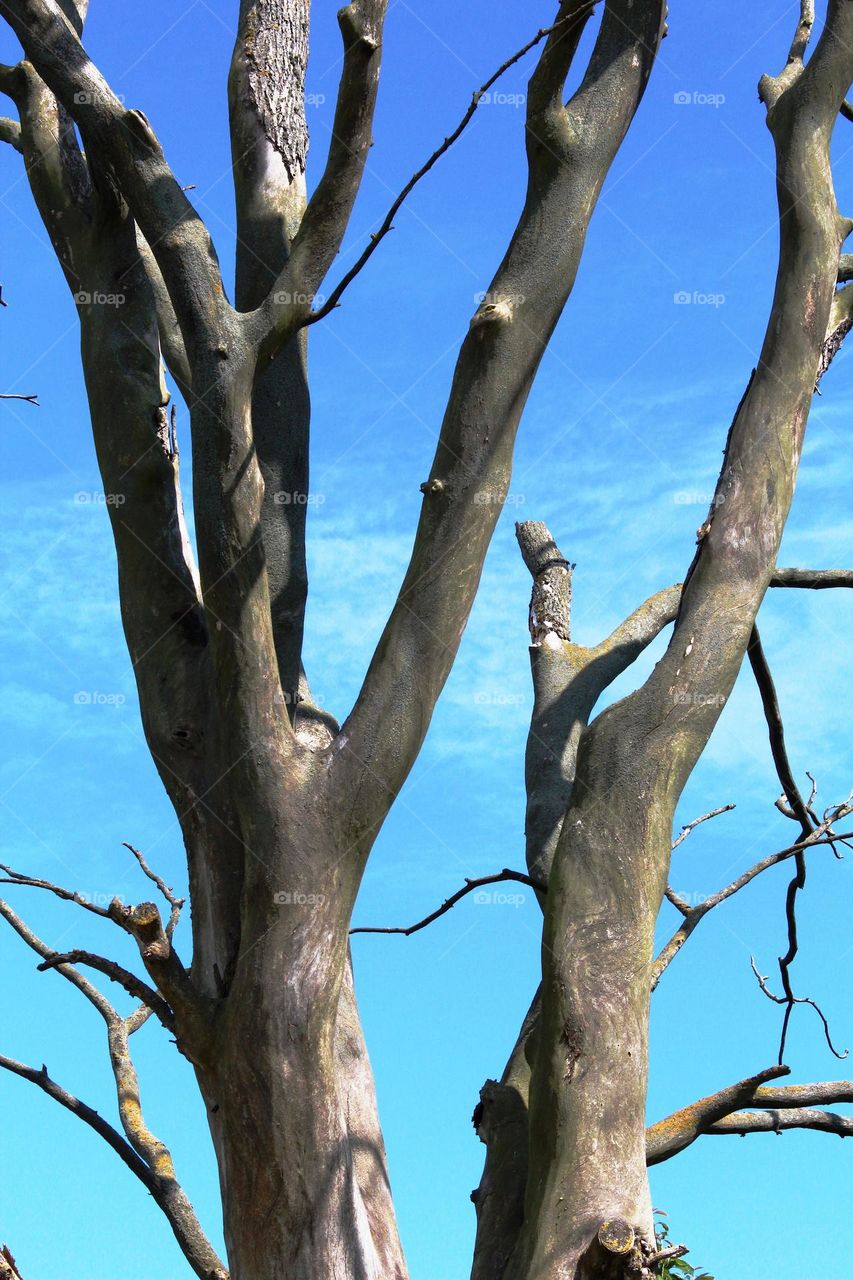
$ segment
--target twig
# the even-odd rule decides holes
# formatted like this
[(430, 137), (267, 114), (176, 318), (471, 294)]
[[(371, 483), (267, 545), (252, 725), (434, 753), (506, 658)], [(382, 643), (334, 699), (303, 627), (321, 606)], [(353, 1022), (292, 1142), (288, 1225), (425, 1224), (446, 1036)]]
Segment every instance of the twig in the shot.
[(658, 1266), (665, 1261), (672, 1260), (682, 1257), (690, 1251), (687, 1246), (683, 1244), (677, 1244), (668, 1247), (644, 1259), (644, 1267), (648, 1269), (654, 1267)]
[(0, 393), (0, 400), (11, 400), (22, 401), (40, 407), (37, 394), (29, 395), (22, 394)]
[(818, 1004), (812, 998), (783, 995), (779, 997), (767, 987), (768, 977), (759, 973), (754, 957), (751, 957), (751, 966), (760, 988), (764, 995), (773, 1002), (786, 1006), (785, 1022), (783, 1032), (783, 1047), (784, 1045), (784, 1032), (787, 1028), (791, 1007), (796, 1004), (804, 1004), (810, 1006), (817, 1014), (821, 1021), (828, 1047), (835, 1057), (842, 1061), (849, 1056), (849, 1048), (841, 1052), (837, 1051), (832, 1042), (828, 1021)]
[(4, 1056), (0, 1055), (0, 1067), (36, 1085), (62, 1106), (81, 1119), (103, 1138), (129, 1168), (152, 1193), (156, 1190), (157, 1178), (142, 1159), (116, 1130), (93, 1109), (63, 1088), (51, 1079), (45, 1065), (39, 1070)]
[(654, 963), (651, 990), (654, 991), (663, 973), (703, 918), (713, 909), (745, 887), (760, 874), (774, 866), (816, 846), (829, 844), (834, 848), (835, 842), (844, 842), (848, 837), (848, 833), (825, 834), (833, 822), (853, 811), (849, 805), (843, 805), (832, 811), (832, 816), (825, 819), (807, 840), (798, 842), (764, 858), (742, 873), (726, 886), (692, 907), (668, 886), (665, 892), (668, 900), (684, 917), (683, 923), (661, 950)]
[[(451, 147), (464, 131), (475, 113), (483, 97), (503, 74), (519, 61), (545, 38), (564, 23), (575, 23), (579, 15), (573, 14), (546, 28), (540, 29), (531, 40), (505, 61), (473, 94), (468, 108), (457, 126), (407, 182), (389, 208), (377, 232), (371, 234), (369, 242), (354, 264), (335, 287), (322, 306), (308, 315), (304, 324), (310, 325), (324, 318), (337, 307), (344, 292), (368, 262), (379, 245), (393, 228), (393, 220), (410, 193)], [(584, 11), (591, 9), (598, 0), (590, 0)]]
[(122, 845), (134, 856), (142, 871), (158, 888), (171, 909), (170, 918), (165, 930), (167, 937), (171, 939), (182, 909), (185, 903), (185, 899), (176, 895), (172, 889), (166, 885), (162, 878), (151, 869), (141, 852), (126, 841)]
[(736, 808), (735, 803), (728, 803), (712, 810), (704, 814), (690, 822), (682, 826), (679, 836), (675, 839), (672, 845), (672, 850), (675, 850), (691, 833), (696, 827), (713, 818)]
[(167, 1003), (147, 984), (119, 964), (105, 957), (84, 950), (76, 949), (65, 953), (55, 953), (47, 957), (38, 966), (39, 971), (45, 971), (65, 965), (83, 964), (101, 973), (124, 988), (131, 995), (140, 1000), (152, 1010), (168, 1030), (174, 1030), (174, 1019)]
[(445, 900), (440, 907), (423, 919), (408, 927), (358, 927), (350, 929), (350, 934), (376, 933), (381, 934), (395, 934), (410, 936), (426, 927), (453, 908), (459, 901), (470, 893), (485, 886), (501, 882), (512, 881), (525, 884), (544, 893), (547, 889), (547, 884), (540, 879), (521, 872), (505, 868), (499, 873), (475, 879), (466, 878), (465, 886)]
[[(757, 683), (768, 728), (774, 764), (793, 818), (800, 822), (803, 838), (806, 839), (813, 829), (812, 818), (796, 784), (787, 754), (781, 713), (772, 676), (761, 643), (758, 629), (754, 625), (747, 652), (751, 667)], [(791, 983), (790, 969), (799, 949), (796, 912), (797, 895), (806, 885), (806, 862), (804, 853), (799, 850), (795, 856), (796, 870), (786, 892), (786, 914), (788, 941), (787, 951), (779, 959), (779, 969), (787, 1005), (783, 1019), (778, 1056), (779, 1062), (783, 1060), (788, 1028), (796, 1000)]]
[(110, 910), (98, 906), (76, 891), (69, 890), (46, 880), (36, 877), (32, 877), (16, 871), (8, 865), (0, 864), (0, 869), (5, 873), (5, 877), (0, 878), (0, 884), (7, 884), (20, 886), (41, 888), (53, 894), (63, 900), (73, 902), (92, 913), (106, 919), (114, 919)]

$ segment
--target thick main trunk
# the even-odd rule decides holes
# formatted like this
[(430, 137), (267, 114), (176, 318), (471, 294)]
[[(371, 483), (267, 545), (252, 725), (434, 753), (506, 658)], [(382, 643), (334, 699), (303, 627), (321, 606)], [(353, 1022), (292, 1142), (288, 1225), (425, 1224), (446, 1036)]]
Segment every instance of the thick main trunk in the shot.
[[(219, 1163), (226, 1240), (231, 1280), (405, 1280), (406, 1272), (394, 1217), (372, 1077), (354, 996), (350, 966), (347, 961), (336, 1019), (315, 1018), (302, 999), (293, 1000), (293, 981), (282, 975), (281, 987), (271, 993), (265, 974), (281, 950), (274, 931), (258, 945), (252, 976), (235, 984), (236, 1003), (229, 1003), (220, 1032), (215, 1070), (200, 1074)], [(314, 954), (310, 961), (314, 975), (324, 970), (324, 984), (335, 980), (325, 958)], [(302, 989), (314, 981), (302, 977)]]
[[(315, 794), (302, 805), (298, 787), (290, 794), (288, 832), (271, 849), (256, 830), (252, 857), (247, 859), (240, 954), (228, 993), (220, 1003), (210, 1047), (198, 1069), (219, 1167), (225, 1237), (232, 1280), (401, 1280), (407, 1276), (395, 1222), (372, 1075), (356, 1003), (347, 944), (349, 916), (357, 882), (343, 862)], [(298, 853), (291, 840), (298, 831)]]

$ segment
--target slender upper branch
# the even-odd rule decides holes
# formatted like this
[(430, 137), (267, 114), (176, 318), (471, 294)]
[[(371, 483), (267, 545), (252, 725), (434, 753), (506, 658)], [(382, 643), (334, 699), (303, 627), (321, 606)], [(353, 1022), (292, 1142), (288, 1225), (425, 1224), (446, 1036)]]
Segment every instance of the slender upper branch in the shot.
[(3, 0), (0, 11), (11, 25), (38, 74), (77, 123), (88, 152), (96, 155), (103, 170), (101, 184), (114, 183), (125, 197), (160, 266), (189, 348), (218, 341), (230, 327), (231, 310), (225, 299), (218, 263), (209, 235), (165, 161), (161, 147), (144, 114), (124, 107), (87, 55), (77, 33), (54, 0)]
[[(566, 107), (543, 109), (538, 85), (551, 84), (557, 94), (564, 86), (570, 58), (556, 56), (557, 33), (551, 35), (540, 56), (537, 90), (528, 106), (526, 129), (530, 179), (525, 206), (505, 258), (475, 314), (460, 352), (433, 466), (423, 487), (423, 507), (408, 571), (352, 712), (337, 741), (332, 772), (343, 792), (357, 798), (347, 820), (357, 839), (369, 841), (402, 784), (419, 749), (466, 624), (488, 545), (507, 491), (514, 439), (525, 402), (543, 353), (573, 285), (589, 220), (606, 173), (641, 99), (659, 40), (663, 5), (647, 0), (639, 7), (624, 0), (610, 0), (582, 87)], [(590, 5), (563, 0), (556, 25), (577, 34), (590, 14)], [(608, 111), (596, 109), (606, 99)]]
[(392, 202), (377, 231), (371, 234), (368, 244), (336, 286), (332, 288), (323, 304), (311, 312), (304, 323), (315, 323), (324, 318), (339, 305), (343, 293), (366, 265), (383, 240), (393, 228), (394, 219), (414, 188), (434, 167), (445, 153), (452, 147), (468, 126), (483, 98), (499, 79), (555, 28), (543, 28), (513, 55), (504, 61), (498, 69), (473, 93), (468, 108), (457, 125), (412, 176)]
[[(800, 66), (780, 92), (768, 92), (768, 124), (776, 146), (781, 237), (775, 297), (759, 362), (735, 415), (715, 496), (684, 586), (678, 617), (666, 652), (641, 690), (602, 712), (585, 737), (583, 801), (592, 811), (576, 813), (577, 822), (611, 825), (596, 777), (607, 777), (607, 797), (617, 788), (630, 808), (630, 796), (656, 797), (651, 818), (643, 822), (656, 850), (662, 892), (669, 855), (669, 830), (675, 803), (726, 702), (746, 652), (756, 612), (775, 571), (775, 561), (789, 507), (807, 419), (833, 308), (839, 250), (846, 228), (836, 206), (828, 148), (838, 108), (853, 75), (853, 7), (832, 0), (825, 29), (806, 67)], [(625, 813), (613, 818), (623, 824)]]
[(353, 0), (337, 14), (345, 52), (326, 167), (304, 213), (286, 263), (256, 317), (254, 332), (261, 344), (262, 365), (308, 317), (314, 297), (339, 250), (359, 190), (372, 139), (372, 129), (379, 79), (383, 28), (388, 0)]

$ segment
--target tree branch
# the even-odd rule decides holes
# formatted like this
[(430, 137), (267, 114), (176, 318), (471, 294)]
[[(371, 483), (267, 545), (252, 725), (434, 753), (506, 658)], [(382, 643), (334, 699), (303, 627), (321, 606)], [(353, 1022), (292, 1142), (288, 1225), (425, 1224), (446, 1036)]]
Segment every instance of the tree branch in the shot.
[(448, 912), (464, 897), (488, 885), (510, 881), (528, 885), (540, 892), (547, 892), (547, 884), (542, 880), (518, 871), (505, 868), (498, 873), (478, 878), (466, 878), (464, 887), (457, 891), (442, 903), (440, 907), (418, 922), (408, 927), (358, 927), (349, 929), (350, 934), (398, 934), (409, 936), (423, 929)]
[[(525, 206), (505, 257), (472, 321), (459, 355), (434, 462), (423, 489), (424, 499), (412, 556), (400, 593), (376, 650), (355, 705), (338, 738), (331, 769), (343, 793), (358, 797), (349, 821), (361, 857), (404, 780), (419, 749), (466, 624), (488, 545), (507, 491), (515, 435), (538, 365), (573, 286), (588, 224), (605, 176), (642, 97), (659, 39), (663, 7), (654, 0), (645, 0), (639, 9), (625, 0), (611, 0), (584, 81), (567, 106), (541, 111), (538, 87), (526, 119), (529, 184)], [(553, 31), (541, 54), (538, 85), (547, 82), (560, 92), (568, 67), (557, 58), (558, 36)], [(590, 4), (563, 0), (556, 23), (568, 43), (574, 40), (590, 15)], [(608, 111), (597, 109), (606, 98)]]
[(655, 990), (663, 973), (706, 914), (746, 886), (765, 871), (815, 846), (828, 844), (834, 846), (836, 842), (847, 838), (847, 833), (825, 835), (832, 822), (837, 820), (838, 813), (851, 812), (847, 806), (841, 806), (833, 815), (829, 822), (822, 823), (807, 840), (798, 842), (760, 860), (726, 886), (691, 908), (668, 886), (665, 894), (668, 899), (684, 917), (684, 921), (661, 950), (653, 964), (651, 990)]
[(372, 138), (372, 126), (378, 88), (383, 28), (388, 0), (354, 0), (337, 14), (345, 51), (331, 138), (325, 169), (306, 209), (291, 245), (290, 256), (257, 314), (253, 335), (260, 344), (261, 367), (309, 316), (313, 299), (340, 247), (360, 185)]
[[(757, 683), (768, 728), (773, 759), (788, 807), (781, 810), (800, 823), (802, 839), (807, 841), (815, 827), (808, 803), (803, 798), (795, 781), (786, 748), (781, 712), (774, 684), (757, 628), (754, 626), (747, 651), (751, 667)], [(790, 968), (798, 952), (798, 939), (796, 909), (798, 893), (805, 888), (807, 871), (804, 850), (798, 850), (795, 855), (796, 872), (789, 884), (786, 896), (786, 913), (788, 948), (784, 955), (779, 957), (779, 967), (786, 1004), (780, 1037), (779, 1062), (783, 1059), (788, 1028), (795, 1003), (801, 1002), (795, 997), (791, 981)], [(827, 1039), (832, 1049), (827, 1027)]]
[(143, 1184), (166, 1216), (185, 1257), (200, 1280), (228, 1280), (228, 1273), (204, 1235), (190, 1204), (175, 1178), (168, 1150), (153, 1138), (151, 1146), (138, 1109), (138, 1094), (134, 1091), (129, 1095), (121, 1089), (130, 1082), (118, 1071), (116, 1077), (120, 1100), (124, 1095), (125, 1103), (123, 1119), (127, 1119), (136, 1138), (136, 1145), (150, 1152), (152, 1160), (148, 1161), (132, 1143), (124, 1138), (92, 1108), (78, 1099), (51, 1079), (45, 1066), (38, 1070), (4, 1056), (0, 1056), (0, 1067), (36, 1085), (50, 1097), (93, 1129), (116, 1153), (123, 1162)]
[[(785, 1129), (806, 1128), (849, 1136), (853, 1133), (853, 1118), (810, 1109), (817, 1105), (853, 1102), (853, 1081), (832, 1081), (790, 1086), (772, 1086), (760, 1082), (787, 1074), (789, 1068), (775, 1067), (701, 1100), (647, 1129), (647, 1158), (650, 1166), (674, 1157), (704, 1134), (744, 1134), (752, 1132), (780, 1132)], [(746, 1106), (763, 1108), (754, 1112), (741, 1111)]]
[(67, 1110), (81, 1119), (101, 1137), (116, 1153), (123, 1162), (153, 1195), (156, 1179), (152, 1171), (124, 1138), (92, 1108), (71, 1094), (51, 1079), (45, 1066), (38, 1070), (0, 1054), (0, 1067), (36, 1085)]
[(3, 0), (0, 11), (14, 30), (39, 75), (77, 123), (89, 154), (95, 154), (104, 169), (100, 183), (117, 186), (127, 199), (161, 269), (192, 356), (200, 344), (221, 342), (223, 331), (233, 329), (230, 310), (224, 296), (218, 264), (209, 235), (168, 166), (156, 136), (142, 112), (124, 108), (84, 50), (79, 37), (54, 0)]
[(153, 871), (140, 851), (129, 843), (123, 841), (123, 846), (133, 855), (143, 873), (159, 890), (171, 909), (168, 923), (165, 930), (167, 937), (171, 940), (182, 909), (185, 904), (185, 899), (176, 895), (160, 876)]
[[(391, 204), (377, 231), (371, 234), (368, 244), (353, 265), (331, 291), (323, 304), (307, 316), (305, 323), (312, 324), (326, 317), (340, 304), (341, 297), (353, 280), (359, 275), (383, 240), (393, 229), (393, 221), (411, 192), (455, 143), (468, 126), (483, 98), (500, 78), (548, 35), (558, 27), (559, 23), (552, 27), (540, 29), (529, 41), (503, 63), (472, 95), (471, 101), (459, 123), (408, 181)], [(590, 0), (590, 7), (598, 0)]]
[(833, 1043), (828, 1020), (820, 1007), (813, 999), (806, 997), (790, 997), (786, 994), (782, 996), (775, 995), (769, 988), (767, 976), (759, 973), (754, 957), (751, 957), (751, 967), (763, 994), (769, 999), (775, 1003), (786, 1006), (786, 1020), (785, 1027), (787, 1027), (787, 1018), (795, 1005), (806, 1005), (812, 1008), (819, 1018), (823, 1029), (827, 1045), (831, 1053), (840, 1060), (847, 1059), (850, 1050), (837, 1051)]
[(654, 1165), (677, 1154), (693, 1143), (708, 1126), (751, 1102), (758, 1087), (768, 1081), (788, 1075), (791, 1068), (778, 1064), (700, 1100), (657, 1123), (647, 1130), (646, 1141), (647, 1164)]
[[(74, 958), (91, 965), (142, 998), (162, 1016), (162, 1000), (119, 966), (83, 951), (60, 956), (44, 942), (1, 900), (0, 913), (23, 939), (44, 961), (40, 969), (55, 968), (91, 1002), (105, 1021), (119, 1113), (127, 1142), (92, 1110), (49, 1080), (45, 1067), (38, 1073), (7, 1058), (0, 1058), (0, 1065), (29, 1079), (92, 1126), (142, 1180), (165, 1215), (185, 1256), (200, 1280), (227, 1280), (227, 1273), (203, 1233), (189, 1201), (176, 1178), (170, 1152), (166, 1146), (150, 1132), (143, 1119), (137, 1074), (128, 1047), (128, 1038), (144, 1020), (138, 1010), (124, 1020), (100, 992), (67, 960)], [(45, 882), (37, 887), (54, 888)]]
[(43, 889), (63, 900), (75, 903), (85, 910), (105, 919), (112, 919), (110, 910), (99, 906), (88, 900), (85, 896), (52, 883), (46, 880), (35, 877), (31, 877), (17, 871), (5, 864), (0, 864), (0, 869), (5, 873), (5, 877), (0, 879), (0, 883), (8, 884), (22, 887), (34, 887)]
[(179, 1047), (194, 1061), (209, 1037), (208, 1016), (214, 1003), (206, 999), (196, 988), (174, 949), (170, 936), (164, 929), (159, 910), (153, 902), (144, 902), (135, 906), (125, 906), (116, 899), (109, 908), (112, 918), (136, 940), (143, 963), (148, 973), (174, 1013)]
[(734, 810), (736, 806), (733, 802), (717, 807), (682, 826), (681, 831), (672, 844), (672, 851), (681, 845), (698, 826), (726, 812)]
[(843, 1138), (853, 1136), (853, 1118), (819, 1110), (803, 1109), (787, 1111), (740, 1112), (720, 1120), (707, 1129), (708, 1135), (733, 1135), (744, 1136), (749, 1133), (764, 1132), (780, 1133), (792, 1129), (806, 1129), (834, 1134)]
[(844, 587), (848, 588), (853, 587), (853, 570), (842, 569), (814, 570), (795, 568), (782, 568), (775, 571), (770, 581), (770, 587), (793, 587), (811, 589), (822, 589)]
[[(305, 163), (308, 140), (303, 89), (308, 55), (309, 0), (242, 0), (228, 83), (229, 117), (237, 219), (235, 305), (243, 313), (261, 307), (287, 265), (293, 240), (306, 209)], [(287, 341), (270, 366), (256, 378), (252, 401), (252, 433), (264, 487), (260, 517), (279, 676), (285, 704), (291, 719), (307, 689), (300, 686), (304, 615), (308, 588), (305, 545), (308, 483), (310, 403), (306, 369), (307, 339), (302, 332)]]
[(21, 131), (20, 124), (15, 120), (4, 117), (0, 117), (0, 141), (9, 144), (20, 153), (24, 152), (21, 141)]
[(168, 1005), (155, 991), (129, 971), (110, 959), (85, 950), (76, 949), (65, 953), (55, 953), (44, 960), (38, 967), (39, 971), (45, 971), (65, 965), (74, 965), (83, 964), (100, 972), (124, 988), (128, 993), (148, 1006), (157, 1016), (166, 1029), (174, 1031), (174, 1020)]

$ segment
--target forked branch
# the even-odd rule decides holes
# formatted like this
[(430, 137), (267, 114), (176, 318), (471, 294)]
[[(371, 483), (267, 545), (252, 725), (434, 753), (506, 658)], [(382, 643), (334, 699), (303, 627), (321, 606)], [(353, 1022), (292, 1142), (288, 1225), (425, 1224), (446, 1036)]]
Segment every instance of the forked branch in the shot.
[[(744, 1134), (754, 1132), (780, 1132), (787, 1129), (806, 1128), (848, 1136), (853, 1135), (853, 1118), (812, 1108), (827, 1104), (850, 1103), (853, 1099), (853, 1081), (828, 1081), (811, 1084), (779, 1086), (763, 1083), (789, 1074), (788, 1067), (776, 1066), (707, 1097), (653, 1125), (647, 1131), (647, 1158), (649, 1166), (660, 1163), (678, 1154), (704, 1134)], [(742, 1111), (746, 1107), (762, 1108), (757, 1111)]]
[[(176, 1177), (169, 1149), (148, 1129), (144, 1120), (136, 1071), (129, 1050), (129, 1036), (141, 1025), (152, 1006), (169, 1026), (169, 1019), (163, 1016), (162, 999), (120, 967), (84, 952), (58, 954), (30, 929), (5, 902), (0, 901), (0, 913), (30, 948), (43, 959), (39, 969), (54, 969), (81, 992), (100, 1014), (106, 1026), (111, 1070), (114, 1078), (119, 1116), (125, 1134), (124, 1138), (96, 1112), (53, 1081), (44, 1066), (40, 1071), (0, 1055), (0, 1067), (30, 1081), (96, 1131), (145, 1185), (165, 1215), (188, 1262), (201, 1280), (227, 1280), (227, 1271), (205, 1237), (191, 1204)], [(71, 962), (77, 959), (105, 973), (145, 1002), (125, 1019)], [(49, 887), (46, 882), (39, 882), (37, 887)]]
[[(370, 235), (368, 244), (351, 267), (331, 290), (324, 303), (306, 317), (304, 324), (312, 324), (324, 318), (339, 305), (344, 292), (365, 267), (383, 240), (393, 229), (394, 219), (413, 190), (463, 134), (485, 96), (499, 79), (547, 36), (561, 26), (565, 29), (569, 19), (565, 17), (552, 27), (541, 29), (513, 55), (505, 60), (501, 65), (472, 95), (470, 104), (457, 125), (406, 183), (391, 204), (376, 232)], [(590, 0), (589, 8), (598, 0)]]

